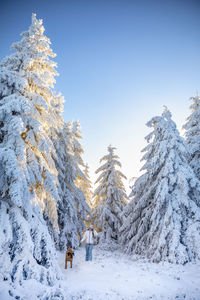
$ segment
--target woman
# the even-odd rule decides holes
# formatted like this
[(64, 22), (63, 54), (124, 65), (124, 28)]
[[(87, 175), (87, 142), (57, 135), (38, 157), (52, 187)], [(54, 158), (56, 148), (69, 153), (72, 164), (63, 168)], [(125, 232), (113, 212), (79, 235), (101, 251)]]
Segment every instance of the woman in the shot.
[(92, 251), (95, 237), (96, 239), (97, 237), (97, 233), (94, 229), (92, 225), (89, 225), (86, 232), (84, 234), (82, 239), (80, 243), (83, 243), (81, 242), (86, 241), (86, 256), (85, 260), (88, 261), (92, 261)]

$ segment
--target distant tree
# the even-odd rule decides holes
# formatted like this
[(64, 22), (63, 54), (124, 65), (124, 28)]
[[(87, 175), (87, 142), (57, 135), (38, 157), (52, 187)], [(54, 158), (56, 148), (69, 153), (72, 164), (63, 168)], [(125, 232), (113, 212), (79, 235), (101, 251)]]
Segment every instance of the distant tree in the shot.
[(56, 206), (59, 199), (57, 188), (57, 171), (51, 155), (55, 150), (51, 140), (52, 126), (57, 126), (52, 107), (53, 102), (59, 101), (59, 96), (54, 93), (52, 88), (55, 81), (54, 76), (58, 74), (55, 70), (56, 64), (49, 58), (55, 56), (49, 46), (50, 41), (44, 34), (44, 28), (41, 20), (36, 20), (36, 14), (32, 14), (32, 23), (28, 31), (22, 33), (22, 39), (11, 47), (16, 52), (7, 57), (1, 62), (0, 73), (0, 225), (0, 270), (5, 280), (22, 282), (23, 280), (32, 278), (42, 283), (52, 285), (60, 277), (56, 261), (54, 247), (43, 218), (43, 212), (47, 214), (55, 231), (59, 230), (57, 222), (57, 211)]
[(121, 225), (121, 214), (124, 208), (127, 203), (127, 198), (122, 180), (127, 178), (115, 167), (121, 167), (121, 164), (118, 160), (118, 156), (114, 154), (114, 150), (117, 149), (109, 145), (108, 150), (108, 155), (104, 156), (99, 162), (105, 162), (101, 167), (97, 169), (96, 173), (101, 173), (96, 182), (99, 184), (94, 193), (93, 210), (93, 214), (94, 222), (98, 228), (103, 232), (102, 237), (107, 240), (111, 238), (118, 239), (118, 230)]
[(200, 97), (197, 92), (197, 94), (195, 97), (191, 97), (190, 100), (192, 101), (192, 105), (190, 106), (191, 114), (187, 119), (187, 120), (186, 124), (182, 127), (185, 129), (186, 143), (187, 143), (190, 154), (190, 159), (189, 157), (190, 164), (199, 180), (200, 178)]
[(156, 262), (164, 260), (174, 263), (184, 263), (200, 258), (199, 252), (200, 240), (200, 210), (199, 206), (200, 188), (200, 184), (188, 162), (188, 152), (183, 140), (180, 136), (175, 124), (171, 118), (171, 114), (166, 108), (162, 115), (152, 118), (146, 125), (154, 130), (146, 137), (148, 144), (143, 150), (145, 153), (142, 159), (145, 163), (142, 169), (145, 173), (138, 178), (135, 182), (131, 196), (132, 200), (126, 207), (124, 211), (123, 225), (120, 230), (121, 243), (128, 253), (133, 253), (143, 255)]

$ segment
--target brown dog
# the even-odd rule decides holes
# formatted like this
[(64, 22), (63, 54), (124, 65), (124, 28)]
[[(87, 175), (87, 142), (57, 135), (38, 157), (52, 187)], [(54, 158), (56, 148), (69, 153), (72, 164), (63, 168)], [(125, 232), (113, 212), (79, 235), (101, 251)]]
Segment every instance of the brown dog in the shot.
[(72, 269), (72, 264), (74, 252), (73, 252), (72, 248), (68, 248), (66, 252), (65, 261), (65, 269), (67, 269), (67, 262), (70, 261), (70, 265)]

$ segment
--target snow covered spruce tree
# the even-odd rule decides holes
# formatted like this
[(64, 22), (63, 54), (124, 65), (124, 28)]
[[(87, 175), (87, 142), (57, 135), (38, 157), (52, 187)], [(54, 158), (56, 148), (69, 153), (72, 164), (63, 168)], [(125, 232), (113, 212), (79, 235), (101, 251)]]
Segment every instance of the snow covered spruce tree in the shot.
[(93, 197), (92, 188), (92, 184), (90, 180), (89, 172), (89, 168), (88, 164), (85, 164), (85, 169), (84, 167), (83, 173), (85, 177), (85, 178), (82, 179), (79, 184), (79, 187), (84, 194), (86, 199), (86, 203), (87, 202), (89, 206), (92, 206), (92, 195)]
[(94, 192), (93, 209), (93, 213), (94, 223), (102, 232), (102, 238), (107, 240), (111, 238), (118, 239), (118, 230), (121, 225), (121, 214), (125, 205), (127, 204), (127, 198), (122, 180), (127, 178), (115, 167), (121, 167), (121, 164), (118, 160), (118, 156), (114, 154), (114, 150), (117, 149), (109, 145), (108, 150), (108, 155), (104, 156), (99, 162), (105, 162), (101, 167), (97, 169), (96, 173), (101, 173), (95, 183), (98, 183), (99, 185)]
[(91, 189), (91, 182), (89, 176), (89, 165), (85, 164), (82, 158), (82, 156), (84, 152), (83, 148), (80, 142), (80, 138), (81, 140), (82, 138), (80, 127), (80, 123), (77, 121), (73, 122), (69, 122), (68, 125), (70, 129), (71, 133), (72, 145), (72, 150), (75, 162), (76, 162), (76, 173), (77, 175), (75, 183), (77, 187), (81, 189), (85, 196), (86, 200), (89, 205), (91, 205), (92, 192)]
[(65, 124), (59, 135), (56, 146), (56, 151), (57, 155), (55, 157), (56, 166), (58, 170), (59, 189), (59, 193), (61, 200), (58, 205), (58, 222), (60, 230), (60, 234), (55, 234), (55, 240), (57, 240), (57, 248), (61, 250), (65, 249), (69, 242), (74, 248), (79, 244), (79, 239), (82, 235), (82, 231), (85, 231), (84, 221), (87, 220), (87, 215), (91, 213), (90, 209), (87, 204), (85, 197), (82, 191), (75, 184), (78, 172), (81, 173), (77, 164), (74, 157), (74, 151), (73, 136), (72, 132), (71, 123)]
[(162, 115), (152, 118), (146, 125), (154, 130), (146, 137), (148, 144), (143, 150), (145, 153), (142, 159), (146, 161), (142, 169), (146, 172), (136, 180), (132, 193), (132, 201), (125, 207), (124, 214), (123, 224), (120, 230), (121, 241), (127, 252), (143, 255), (155, 262), (166, 260), (173, 263), (179, 263), (183, 264), (196, 259), (200, 259), (199, 249), (200, 245), (200, 210), (199, 206), (200, 188), (200, 184), (188, 162), (188, 152), (183, 140), (180, 136), (175, 124), (171, 119), (171, 114), (166, 108)]
[[(82, 138), (79, 121), (73, 121), (68, 123), (68, 125), (70, 129), (67, 133), (71, 135), (72, 141), (72, 153), (74, 158), (75, 164), (76, 176), (75, 185), (76, 185), (78, 189), (76, 191), (76, 205), (78, 214), (78, 218), (80, 221), (83, 220), (87, 220), (91, 213), (90, 209), (88, 209), (88, 206), (86, 202), (86, 198), (84, 194), (80, 188), (82, 184), (87, 181), (87, 179), (83, 171), (82, 171), (85, 166), (85, 165), (82, 158), (82, 154), (84, 153), (83, 148), (80, 142)], [(87, 216), (86, 218), (85, 213), (81, 213), (81, 211), (83, 211), (87, 212)], [(87, 208), (85, 211), (85, 206), (86, 204)], [(86, 227), (84, 226), (83, 228), (81, 224), (82, 229)]]
[(22, 282), (23, 280), (32, 278), (42, 283), (53, 285), (59, 275), (55, 258), (54, 246), (48, 232), (46, 224), (43, 218), (43, 212), (48, 215), (54, 228), (58, 231), (56, 203), (59, 199), (57, 188), (57, 171), (52, 156), (54, 149), (53, 144), (49, 136), (52, 125), (56, 123), (51, 103), (58, 99), (52, 89), (56, 74), (55, 63), (49, 58), (55, 56), (52, 52), (49, 39), (43, 33), (42, 20), (37, 20), (35, 14), (32, 15), (32, 23), (28, 31), (22, 33), (22, 41), (15, 43), (12, 47), (16, 52), (7, 57), (1, 62), (0, 75), (0, 224), (0, 270), (5, 280)]
[(81, 181), (87, 180), (86, 179), (81, 169), (85, 167), (85, 165), (83, 161), (82, 156), (84, 152), (81, 144), (80, 141), (82, 138), (80, 127), (80, 123), (77, 121), (71, 121), (70, 123), (69, 121), (67, 125), (70, 129), (69, 133), (70, 131), (72, 141), (72, 145), (71, 145), (74, 158), (77, 167), (76, 171), (77, 175), (76, 181), (76, 185), (79, 187)]
[(187, 120), (186, 124), (182, 127), (185, 129), (186, 143), (187, 143), (190, 154), (190, 159), (189, 157), (190, 164), (194, 170), (194, 171), (196, 175), (200, 180), (200, 97), (197, 92), (196, 97), (191, 97), (190, 100), (192, 101), (192, 105), (190, 106), (191, 114), (187, 119)]
[(82, 170), (85, 166), (82, 158), (82, 154), (84, 153), (80, 140), (82, 137), (80, 127), (80, 123), (77, 121), (73, 121), (75, 122), (70, 122), (68, 125), (70, 129), (68, 130), (68, 134), (71, 135), (72, 142), (71, 147), (74, 160), (74, 165), (76, 173), (76, 177), (75, 184), (77, 188), (75, 191), (75, 201), (77, 210), (78, 220), (78, 227), (79, 236), (82, 236), (81, 232), (86, 229), (85, 228), (84, 221), (87, 221), (89, 216), (91, 215), (91, 211), (86, 201), (86, 198), (83, 192), (80, 188), (80, 186), (83, 182), (87, 180)]

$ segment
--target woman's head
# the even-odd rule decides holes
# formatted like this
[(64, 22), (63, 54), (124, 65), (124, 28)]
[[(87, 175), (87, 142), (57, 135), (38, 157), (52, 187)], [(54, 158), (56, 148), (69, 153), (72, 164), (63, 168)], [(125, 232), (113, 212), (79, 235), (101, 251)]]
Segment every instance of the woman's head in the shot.
[(87, 229), (89, 230), (93, 230), (93, 225), (90, 224)]

